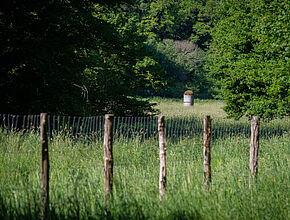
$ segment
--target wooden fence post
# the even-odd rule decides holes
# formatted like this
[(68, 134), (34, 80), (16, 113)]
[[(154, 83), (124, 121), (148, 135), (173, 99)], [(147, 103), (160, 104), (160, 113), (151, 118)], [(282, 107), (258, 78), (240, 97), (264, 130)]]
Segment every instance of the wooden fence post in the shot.
[(203, 130), (204, 146), (203, 152), (204, 158), (204, 188), (207, 189), (211, 180), (211, 157), (210, 146), (211, 128), (211, 119), (209, 115), (205, 115), (204, 118), (204, 132)]
[(251, 122), (251, 134), (250, 153), (250, 162), (249, 166), (250, 170), (249, 183), (249, 187), (250, 187), (254, 180), (258, 172), (258, 158), (259, 140), (259, 126), (260, 118), (257, 116), (253, 116)]
[(114, 115), (112, 114), (107, 114), (105, 115), (104, 132), (104, 185), (105, 197), (105, 201), (107, 204), (111, 196), (113, 184), (113, 127)]
[(42, 152), (41, 167), (41, 198), (40, 215), (40, 219), (46, 219), (48, 218), (49, 206), (49, 155), (48, 146), (47, 125), (47, 113), (41, 113), (40, 116), (40, 135)]
[(164, 118), (166, 118), (162, 115), (158, 117), (158, 125), (159, 143), (159, 151), (160, 165), (159, 184), (159, 199), (161, 200), (163, 195), (164, 195), (166, 187), (166, 142), (165, 125)]

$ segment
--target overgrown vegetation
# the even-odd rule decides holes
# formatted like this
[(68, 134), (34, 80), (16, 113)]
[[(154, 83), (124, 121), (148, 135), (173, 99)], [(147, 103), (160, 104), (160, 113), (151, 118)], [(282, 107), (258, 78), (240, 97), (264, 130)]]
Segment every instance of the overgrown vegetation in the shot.
[[(224, 104), (218, 101), (205, 102), (204, 100), (198, 100), (193, 108), (189, 107), (184, 108), (181, 101), (166, 100), (162, 101), (156, 98), (162, 113), (173, 120), (187, 118), (183, 115), (196, 117), (197, 126), (202, 131), (201, 114), (205, 108), (213, 118), (213, 129), (215, 129), (212, 139), (212, 184), (208, 192), (203, 190), (203, 137), (201, 132), (189, 137), (184, 137), (180, 139), (167, 139), (167, 162), (168, 166), (167, 191), (163, 201), (159, 202), (158, 191), (159, 157), (157, 138), (140, 141), (139, 136), (128, 140), (122, 140), (114, 142), (114, 179), (113, 198), (107, 209), (104, 202), (103, 181), (103, 142), (83, 137), (76, 139), (62, 135), (55, 136), (49, 143), (50, 152), (50, 219), (261, 219), (265, 218), (274, 219), (287, 219), (289, 211), (289, 138), (289, 120), (277, 120), (267, 123), (261, 121), (262, 133), (260, 141), (258, 178), (254, 185), (249, 189), (248, 185), (249, 169), (249, 122), (245, 120), (237, 121), (230, 119), (224, 119), (225, 113), (220, 109)], [(1, 129), (0, 136), (0, 219), (38, 219), (39, 215), (40, 187), (40, 163), (41, 155), (39, 137), (36, 133), (7, 133)], [(180, 115), (169, 114), (174, 111)]]
[[(259, 157), (259, 178), (253, 187), (249, 190), (248, 183), (249, 138), (242, 137), (219, 139), (213, 142), (212, 163), (213, 180), (211, 188), (207, 193), (203, 189), (202, 156), (202, 137), (180, 141), (176, 144), (168, 143), (167, 151), (168, 171), (168, 184), (165, 198), (161, 203), (158, 198), (158, 144), (155, 140), (141, 143), (136, 139), (132, 139), (129, 143), (114, 143), (114, 184), (113, 199), (107, 210), (103, 198), (103, 177), (102, 173), (103, 153), (102, 142), (88, 142), (82, 139), (75, 142), (71, 139), (60, 136), (50, 142), (51, 169), (50, 174), (50, 219), (156, 219), (256, 219), (267, 218), (284, 219), (288, 217), (289, 208), (288, 203), (289, 191), (288, 173), (289, 167), (289, 135), (267, 139), (262, 139)], [(39, 137), (33, 134), (29, 135), (14, 134), (6, 135), (1, 132), (1, 143), (2, 148), (0, 156), (1, 163), (0, 198), (0, 213), (1, 219), (37, 219), (39, 214), (39, 204), (40, 194), (39, 175), (40, 165)]]

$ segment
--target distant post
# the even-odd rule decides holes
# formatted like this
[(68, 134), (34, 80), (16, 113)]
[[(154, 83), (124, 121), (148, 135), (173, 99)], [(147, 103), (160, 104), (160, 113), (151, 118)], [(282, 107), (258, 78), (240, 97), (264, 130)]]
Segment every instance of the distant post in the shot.
[(165, 192), (166, 186), (166, 141), (165, 126), (165, 122), (164, 118), (166, 118), (162, 115), (158, 117), (158, 125), (159, 143), (159, 152), (160, 164), (159, 183), (159, 199), (162, 200), (162, 198)]
[(204, 159), (204, 189), (207, 189), (211, 181), (211, 154), (210, 150), (211, 150), (210, 146), (211, 130), (211, 119), (209, 115), (205, 115), (204, 118), (204, 129), (203, 133), (204, 141), (204, 147), (203, 151)]
[(104, 183), (105, 199), (106, 203), (108, 202), (111, 197), (112, 190), (113, 184), (113, 127), (114, 115), (112, 114), (107, 114), (105, 115), (104, 132)]
[(193, 91), (189, 90), (188, 90), (184, 92), (184, 106), (193, 106), (194, 102), (194, 100)]
[(250, 187), (254, 180), (258, 172), (258, 158), (259, 140), (259, 130), (260, 118), (257, 116), (253, 116), (251, 122), (251, 134), (250, 153), (250, 163), (249, 168), (250, 168), (249, 187)]
[(41, 113), (40, 116), (40, 135), (42, 152), (41, 167), (41, 200), (40, 215), (40, 219), (46, 219), (48, 218), (49, 206), (49, 155), (48, 146), (47, 125), (47, 113)]

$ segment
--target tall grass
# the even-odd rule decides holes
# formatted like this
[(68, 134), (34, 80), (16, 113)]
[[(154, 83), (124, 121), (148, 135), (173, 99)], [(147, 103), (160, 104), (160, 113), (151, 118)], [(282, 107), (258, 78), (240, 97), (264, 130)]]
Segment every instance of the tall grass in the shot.
[[(137, 137), (131, 139), (127, 142), (121, 141), (114, 142), (114, 179), (113, 198), (107, 208), (104, 203), (103, 180), (103, 143), (99, 141), (90, 141), (85, 138), (74, 139), (60, 135), (49, 142), (50, 152), (50, 219), (288, 219), (289, 212), (289, 133), (261, 139), (259, 159), (259, 173), (255, 184), (249, 189), (248, 185), (249, 137), (242, 134), (240, 135), (217, 138), (212, 141), (212, 185), (208, 191), (203, 191), (203, 183), (202, 136), (198, 135), (167, 143), (167, 150), (168, 174), (166, 195), (161, 203), (158, 198), (158, 181), (159, 165), (158, 144), (156, 139), (141, 141)], [(37, 134), (5, 133), (3, 130), (0, 134), (1, 149), (0, 154), (0, 219), (37, 219), (39, 215), (40, 189), (40, 159), (39, 138)]]
[[(190, 135), (186, 132), (175, 138), (168, 138), (167, 149), (167, 190), (164, 199), (160, 203), (158, 193), (159, 157), (157, 138), (153, 136), (144, 137), (136, 135), (124, 138), (120, 137), (114, 142), (114, 172), (113, 197), (108, 207), (104, 204), (103, 177), (103, 142), (95, 138), (91, 139), (86, 137), (72, 138), (62, 134), (56, 135), (49, 141), (50, 167), (50, 214), (49, 219), (285, 219), (289, 218), (289, 158), (290, 148), (289, 119), (277, 120), (267, 123), (262, 122), (259, 156), (259, 172), (255, 183), (250, 189), (248, 185), (249, 168), (249, 145), (250, 141), (249, 122), (246, 118), (237, 121), (230, 119), (225, 119), (226, 115), (222, 108), (224, 104), (220, 101), (210, 101), (196, 100), (193, 107), (184, 107), (182, 100), (156, 99), (152, 102), (157, 102), (161, 113), (171, 120), (168, 125), (168, 136), (176, 136), (174, 128), (178, 125), (185, 125), (190, 121), (194, 120), (194, 130)], [(0, 219), (39, 219), (40, 189), (40, 164), (41, 154), (39, 140), (39, 136), (33, 132), (24, 134), (20, 132), (10, 133), (0, 130)], [(201, 122), (201, 117), (204, 113), (213, 117), (212, 156), (212, 184), (208, 191), (203, 190), (203, 164)]]

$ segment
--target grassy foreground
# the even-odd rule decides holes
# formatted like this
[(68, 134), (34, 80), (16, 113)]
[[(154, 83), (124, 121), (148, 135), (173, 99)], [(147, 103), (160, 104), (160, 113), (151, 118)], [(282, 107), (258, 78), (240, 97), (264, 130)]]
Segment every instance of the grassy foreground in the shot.
[[(103, 180), (103, 143), (89, 140), (84, 138), (75, 140), (61, 135), (50, 141), (50, 219), (285, 219), (289, 218), (289, 158), (290, 142), (289, 132), (282, 133), (272, 134), (270, 138), (263, 136), (260, 142), (258, 178), (252, 188), (248, 187), (249, 137), (242, 134), (217, 138), (212, 141), (212, 185), (208, 191), (204, 191), (203, 184), (202, 135), (182, 139), (173, 143), (169, 141), (167, 145), (167, 192), (161, 203), (158, 197), (158, 184), (159, 166), (158, 143), (156, 139), (152, 139), (141, 142), (136, 137), (126, 142), (114, 142), (114, 181), (113, 198), (107, 208), (104, 203)], [(40, 189), (40, 160), (39, 137), (34, 134), (24, 134), (19, 133), (7, 134), (2, 130), (0, 137), (0, 219), (39, 219)], [(276, 126), (281, 126), (284, 121), (278, 121)]]

